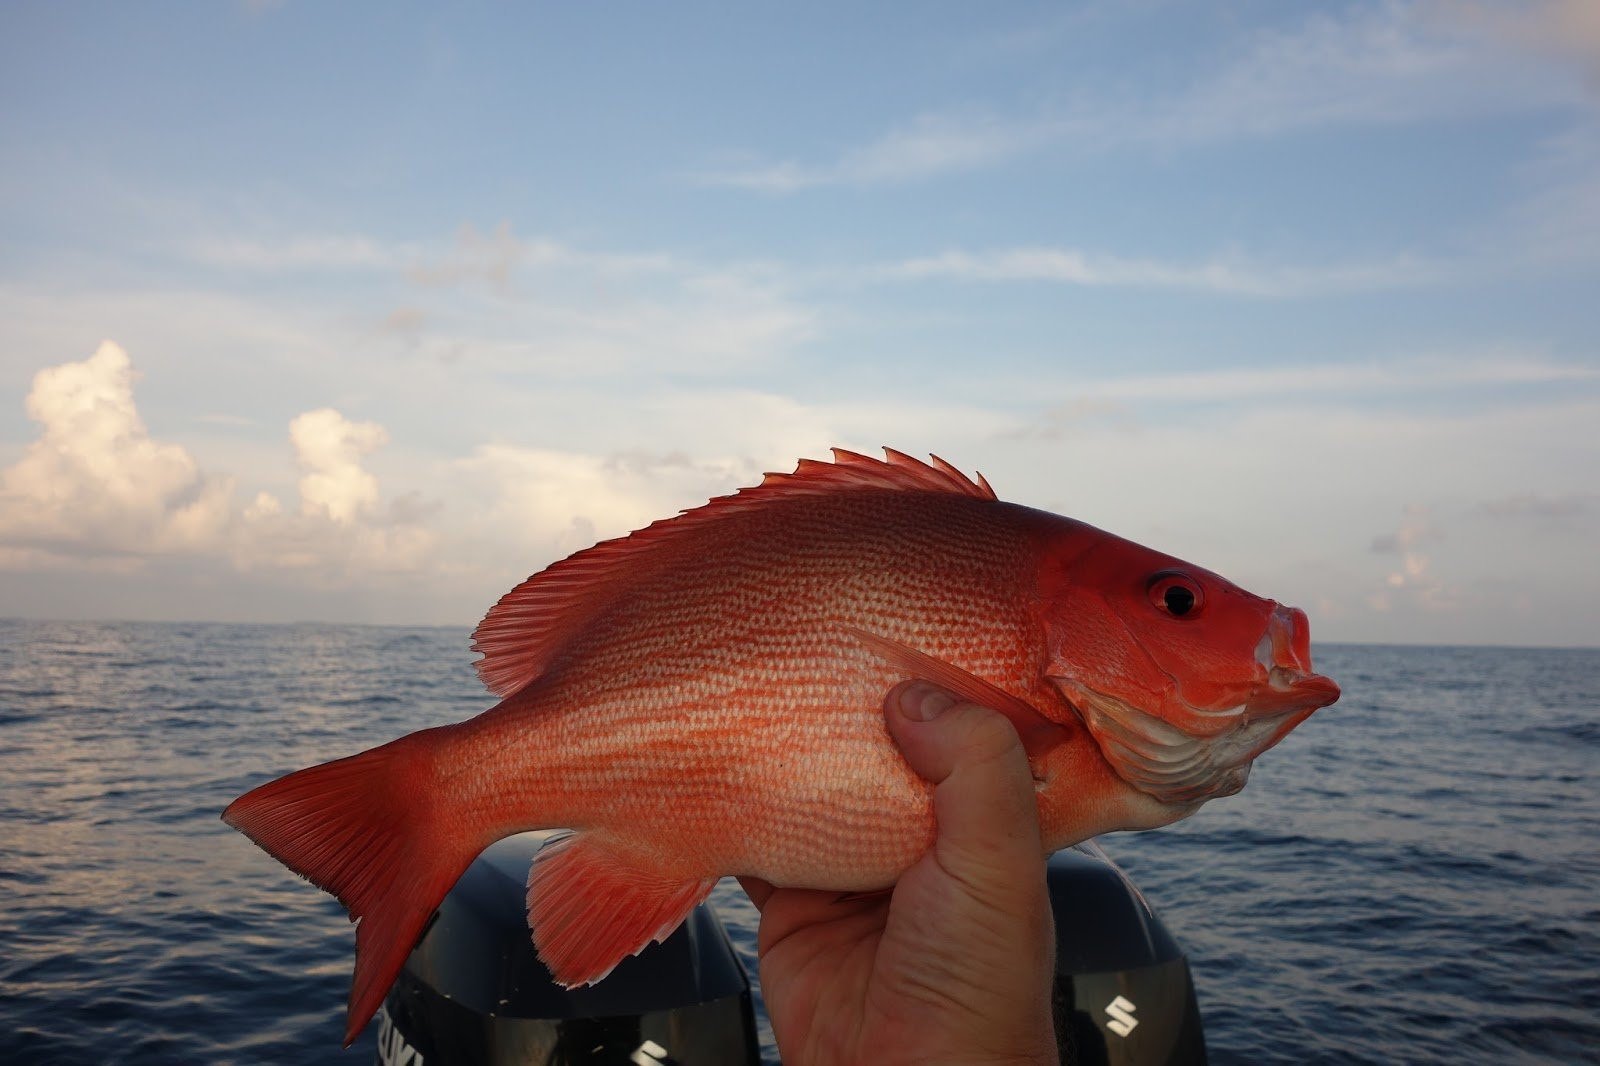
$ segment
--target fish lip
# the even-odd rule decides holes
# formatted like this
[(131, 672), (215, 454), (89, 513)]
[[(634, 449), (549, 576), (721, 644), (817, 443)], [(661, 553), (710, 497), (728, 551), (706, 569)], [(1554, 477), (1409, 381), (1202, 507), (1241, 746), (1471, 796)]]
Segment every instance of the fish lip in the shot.
[(1255, 686), (1245, 704), (1246, 713), (1266, 714), (1301, 708), (1318, 709), (1335, 703), (1343, 695), (1339, 685), (1328, 676), (1276, 665), (1269, 670), (1266, 682)]

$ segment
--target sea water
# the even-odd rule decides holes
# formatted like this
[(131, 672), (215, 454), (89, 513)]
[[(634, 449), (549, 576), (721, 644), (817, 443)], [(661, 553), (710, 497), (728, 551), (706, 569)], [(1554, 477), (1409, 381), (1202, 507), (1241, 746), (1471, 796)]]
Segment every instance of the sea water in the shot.
[[(1600, 1062), (1600, 650), (1318, 646), (1316, 661), (1345, 688), (1342, 702), (1317, 714), (1258, 762), (1247, 789), (1162, 832), (1110, 836), (1101, 842), (1137, 881), (1190, 955), (1213, 1062)], [(293, 876), (217, 818), (233, 797), (277, 774), (366, 748), (420, 727), (463, 719), (491, 704), (472, 674), (464, 629), (0, 621), (0, 1063), (371, 1062), (373, 1026), (348, 1053), (340, 1048), (354, 936), (337, 902)], [(755, 914), (732, 881), (712, 898), (753, 974)]]

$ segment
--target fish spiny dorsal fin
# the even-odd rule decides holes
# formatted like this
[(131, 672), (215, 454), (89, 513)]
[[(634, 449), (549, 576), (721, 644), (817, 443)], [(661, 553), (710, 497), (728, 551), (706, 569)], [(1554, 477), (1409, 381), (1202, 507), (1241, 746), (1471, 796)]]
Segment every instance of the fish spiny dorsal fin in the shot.
[(763, 497), (767, 489), (778, 489), (787, 493), (825, 493), (844, 488), (874, 488), (959, 494), (993, 500), (996, 496), (980, 474), (975, 482), (938, 456), (931, 456), (932, 465), (891, 448), (885, 447), (886, 461), (838, 448), (832, 449), (833, 463), (802, 458), (793, 473), (767, 473), (758, 488), (742, 490), (735, 496), (712, 501), (707, 507), (715, 507), (724, 500)]
[(767, 473), (760, 484), (717, 499), (619, 538), (602, 542), (555, 563), (516, 586), (491, 608), (472, 635), (472, 648), (482, 656), (475, 665), (480, 679), (493, 694), (506, 697), (520, 690), (541, 675), (569, 640), (626, 593), (631, 583), (661, 563), (661, 545), (680, 542), (708, 525), (736, 515), (749, 514), (777, 501), (798, 496), (865, 490), (879, 490), (952, 494), (993, 501), (997, 496), (980, 474), (975, 481), (935, 455), (931, 465), (886, 447), (884, 460), (834, 448), (832, 462), (802, 459), (793, 473)]

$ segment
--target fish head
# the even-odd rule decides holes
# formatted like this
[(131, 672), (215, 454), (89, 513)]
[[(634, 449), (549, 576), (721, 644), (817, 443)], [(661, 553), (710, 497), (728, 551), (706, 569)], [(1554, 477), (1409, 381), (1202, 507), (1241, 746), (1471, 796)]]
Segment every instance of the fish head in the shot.
[(1088, 527), (1080, 527), (1045, 561), (1040, 588), (1049, 658), (1046, 674), (1082, 719), (1106, 761), (1124, 782), (1160, 803), (1166, 822), (1186, 815), (1207, 800), (1236, 793), (1244, 786), (1253, 761), (1318, 709), (1339, 699), (1338, 685), (1312, 670), (1308, 621), (1304, 612), (1254, 595), (1213, 572)]

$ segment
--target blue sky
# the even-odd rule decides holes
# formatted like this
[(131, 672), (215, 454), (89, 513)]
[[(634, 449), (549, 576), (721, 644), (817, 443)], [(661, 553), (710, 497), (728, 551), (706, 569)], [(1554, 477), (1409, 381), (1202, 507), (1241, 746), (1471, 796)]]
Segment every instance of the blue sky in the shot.
[(170, 5), (10, 4), (0, 14), (0, 615), (471, 623), (510, 584), (554, 558), (840, 446), (931, 452), (986, 474), (1003, 498), (1060, 511), (1219, 570), (1262, 594), (1306, 607), (1321, 639), (1600, 645), (1600, 7), (1586, 0), (878, 5), (315, 5), (288, 1)]

